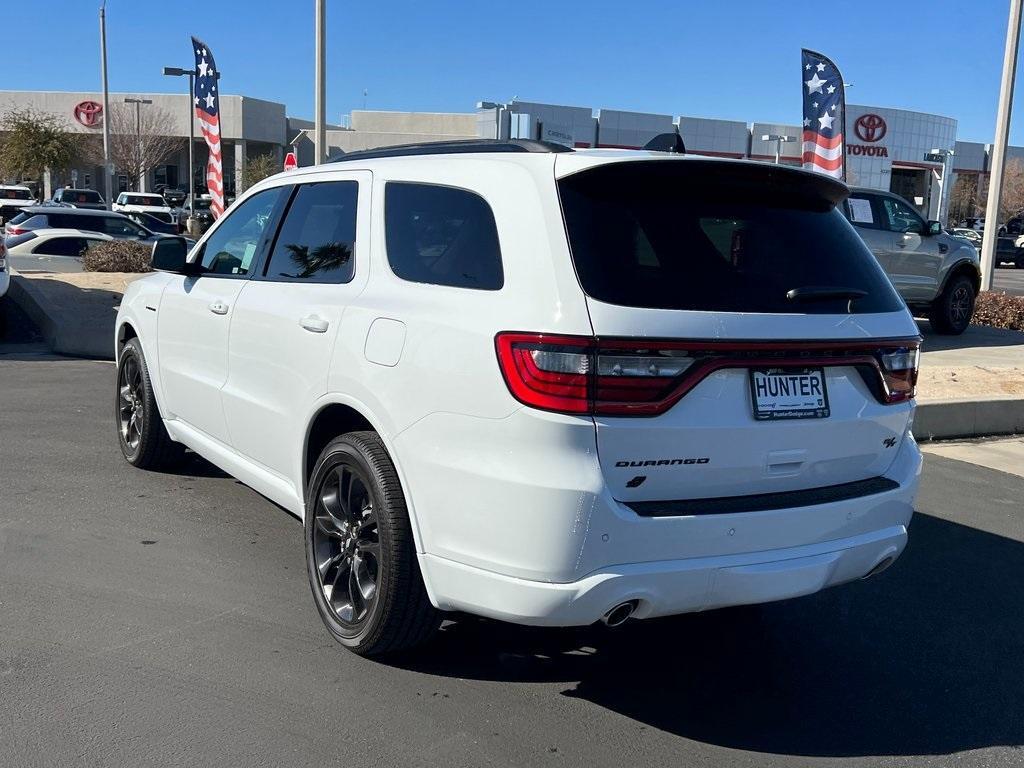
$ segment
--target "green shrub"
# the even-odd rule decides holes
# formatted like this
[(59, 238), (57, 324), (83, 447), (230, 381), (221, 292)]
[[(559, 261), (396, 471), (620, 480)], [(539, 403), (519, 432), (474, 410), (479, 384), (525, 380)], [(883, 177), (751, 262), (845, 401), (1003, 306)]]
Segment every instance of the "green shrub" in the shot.
[(1003, 292), (985, 291), (978, 295), (975, 311), (971, 322), (976, 324), (1005, 329), (1024, 331), (1024, 297), (1010, 295)]
[(87, 249), (82, 256), (83, 270), (95, 272), (119, 272), (138, 273), (151, 271), (151, 250), (152, 246), (134, 241), (115, 240), (105, 242)]

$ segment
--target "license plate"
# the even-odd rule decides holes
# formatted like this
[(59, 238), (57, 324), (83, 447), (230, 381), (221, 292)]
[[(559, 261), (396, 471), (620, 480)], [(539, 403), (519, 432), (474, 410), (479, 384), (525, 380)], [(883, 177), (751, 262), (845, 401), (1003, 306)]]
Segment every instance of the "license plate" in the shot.
[(754, 418), (760, 420), (814, 418), (824, 418), (830, 416), (830, 411), (823, 368), (762, 368), (750, 370), (750, 384)]

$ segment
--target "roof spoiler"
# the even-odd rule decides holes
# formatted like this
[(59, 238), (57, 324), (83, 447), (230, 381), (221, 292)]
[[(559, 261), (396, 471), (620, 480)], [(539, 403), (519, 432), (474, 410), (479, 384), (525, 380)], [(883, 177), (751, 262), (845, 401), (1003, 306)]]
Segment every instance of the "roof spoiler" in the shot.
[(676, 154), (686, 154), (685, 144), (680, 134), (676, 132), (670, 133), (663, 133), (656, 136), (644, 145), (643, 150), (652, 151), (666, 152)]

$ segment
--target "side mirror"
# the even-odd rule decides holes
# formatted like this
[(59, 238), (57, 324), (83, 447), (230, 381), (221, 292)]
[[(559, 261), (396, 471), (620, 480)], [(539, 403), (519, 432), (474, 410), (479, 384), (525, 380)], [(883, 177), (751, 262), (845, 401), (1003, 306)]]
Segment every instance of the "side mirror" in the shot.
[(152, 269), (185, 275), (197, 275), (201, 273), (201, 265), (187, 262), (188, 248), (186, 240), (179, 236), (170, 236), (156, 240), (153, 244), (151, 260)]
[(930, 236), (939, 235), (942, 231), (942, 227), (940, 222), (932, 220), (927, 222), (926, 233)]

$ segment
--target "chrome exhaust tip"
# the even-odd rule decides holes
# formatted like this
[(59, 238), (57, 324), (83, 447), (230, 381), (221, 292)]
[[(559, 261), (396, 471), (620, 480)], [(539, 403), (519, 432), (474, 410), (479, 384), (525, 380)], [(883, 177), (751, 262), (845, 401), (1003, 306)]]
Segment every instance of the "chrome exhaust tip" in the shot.
[(888, 556), (881, 561), (876, 565), (866, 574), (862, 578), (863, 581), (882, 572), (892, 565), (895, 560), (893, 556)]
[(606, 612), (601, 619), (602, 623), (611, 628), (617, 627), (623, 624), (631, 617), (637, 606), (637, 601), (633, 600), (618, 604)]

